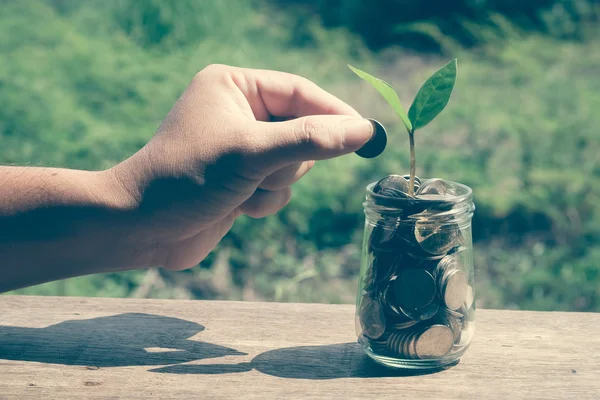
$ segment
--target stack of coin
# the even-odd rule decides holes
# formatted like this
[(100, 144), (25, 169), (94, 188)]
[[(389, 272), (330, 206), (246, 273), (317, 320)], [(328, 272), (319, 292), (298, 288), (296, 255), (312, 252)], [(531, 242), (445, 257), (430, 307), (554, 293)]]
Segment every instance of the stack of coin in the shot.
[[(405, 359), (428, 359), (446, 356), (457, 346), (464, 345), (467, 339), (462, 334), (472, 319), (467, 317), (473, 305), (473, 292), (468, 280), (468, 275), (460, 260), (462, 237), (459, 227), (451, 218), (452, 202), (447, 200), (455, 195), (442, 179), (432, 179), (423, 181), (415, 177), (415, 196), (408, 195), (409, 176), (391, 175), (374, 184), (373, 192), (381, 196), (381, 205), (385, 207), (398, 207), (399, 212), (376, 221), (368, 239), (369, 265), (363, 279), (363, 291), (358, 310), (362, 337), (374, 353)], [(402, 198), (401, 205), (392, 202)]]
[(450, 352), (453, 346), (454, 340), (454, 335), (452, 329), (445, 325), (434, 324), (418, 329), (414, 329), (406, 331), (401, 331), (390, 334), (387, 343), (386, 349), (389, 355), (409, 359), (425, 359), (438, 358), (444, 356)]

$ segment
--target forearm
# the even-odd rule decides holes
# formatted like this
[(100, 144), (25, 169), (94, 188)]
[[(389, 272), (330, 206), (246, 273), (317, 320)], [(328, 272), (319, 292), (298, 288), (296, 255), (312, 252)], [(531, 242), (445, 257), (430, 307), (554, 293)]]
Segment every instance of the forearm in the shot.
[(110, 171), (94, 172), (50, 168), (0, 167), (0, 292), (54, 280), (93, 273), (139, 267), (151, 263), (151, 255), (145, 250), (141, 251), (135, 239), (135, 202), (112, 176)]

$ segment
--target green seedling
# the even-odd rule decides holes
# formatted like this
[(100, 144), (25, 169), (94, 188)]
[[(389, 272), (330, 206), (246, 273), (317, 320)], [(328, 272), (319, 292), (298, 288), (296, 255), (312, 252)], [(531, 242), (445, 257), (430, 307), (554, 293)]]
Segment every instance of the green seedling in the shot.
[(354, 73), (374, 87), (382, 96), (400, 118), (409, 135), (410, 151), (410, 168), (409, 195), (414, 195), (415, 165), (414, 134), (416, 130), (424, 127), (430, 123), (434, 118), (438, 116), (448, 103), (455, 84), (457, 73), (457, 60), (454, 59), (435, 72), (420, 88), (407, 114), (402, 106), (396, 91), (386, 82), (354, 67), (350, 65), (347, 65)]

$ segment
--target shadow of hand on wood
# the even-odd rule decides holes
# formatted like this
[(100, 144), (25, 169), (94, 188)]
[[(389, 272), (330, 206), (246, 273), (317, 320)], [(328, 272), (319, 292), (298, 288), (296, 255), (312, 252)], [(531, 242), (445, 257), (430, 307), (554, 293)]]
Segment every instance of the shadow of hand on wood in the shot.
[(42, 328), (34, 328), (7, 326), (0, 326), (0, 359), (71, 365), (79, 365), (103, 367), (175, 364), (202, 359), (245, 354), (230, 348), (195, 340), (188, 339), (205, 329), (202, 325), (182, 319), (148, 314), (128, 313), (111, 316), (80, 320), (70, 320)]
[(411, 376), (428, 374), (442, 371), (442, 369), (423, 371), (395, 370), (381, 366), (366, 356), (358, 343), (354, 342), (316, 346), (304, 346), (284, 348), (267, 351), (258, 355), (250, 362), (234, 364), (196, 364), (174, 365), (154, 369), (150, 372), (185, 374), (212, 374), (248, 372), (254, 369), (262, 373), (283, 378), (323, 380), (342, 378), (366, 378)]

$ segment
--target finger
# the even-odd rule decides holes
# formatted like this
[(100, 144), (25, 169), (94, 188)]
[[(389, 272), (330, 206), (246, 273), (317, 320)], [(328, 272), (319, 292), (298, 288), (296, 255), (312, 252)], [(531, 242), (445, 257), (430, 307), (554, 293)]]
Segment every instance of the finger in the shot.
[(307, 161), (305, 162), (292, 164), (276, 171), (265, 178), (259, 186), (262, 189), (272, 191), (279, 190), (292, 185), (294, 183), (307, 173), (314, 165), (314, 161)]
[(366, 119), (343, 116), (319, 116), (303, 117), (284, 122), (268, 123), (258, 123), (254, 137), (257, 143), (257, 150), (254, 156), (253, 164), (269, 174), (285, 166), (310, 160), (320, 160), (332, 158), (353, 152), (362, 147), (372, 136), (374, 132), (374, 125)]
[(257, 120), (268, 122), (271, 116), (280, 117), (301, 117), (311, 115), (348, 115), (356, 117), (360, 117), (359, 113), (345, 102), (323, 89), (313, 82), (297, 75), (276, 71), (235, 68), (231, 67), (232, 79), (247, 99)]
[(253, 195), (240, 206), (241, 211), (245, 214), (253, 218), (261, 218), (275, 213), (288, 204), (291, 198), (291, 188), (288, 187), (283, 189), (275, 191), (266, 191), (258, 188)]
[(166, 269), (177, 271), (193, 267), (203, 260), (216, 246), (232, 227), (236, 217), (240, 215), (238, 211), (234, 210), (224, 218), (193, 236), (179, 243), (170, 250), (163, 266)]

